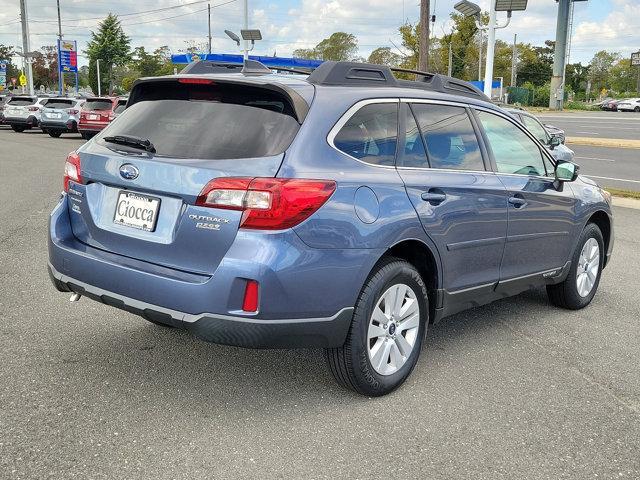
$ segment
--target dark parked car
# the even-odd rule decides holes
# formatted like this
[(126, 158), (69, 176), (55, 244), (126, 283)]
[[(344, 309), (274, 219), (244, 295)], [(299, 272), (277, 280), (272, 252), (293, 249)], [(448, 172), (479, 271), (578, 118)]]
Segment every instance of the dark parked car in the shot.
[(617, 105), (620, 100), (612, 99), (606, 101), (601, 104), (601, 109), (607, 111), (617, 111)]
[(590, 304), (613, 249), (613, 227), (609, 195), (589, 179), (579, 175), (576, 164), (554, 160), (545, 147), (521, 124), (467, 82), (425, 73), (423, 81), (398, 80), (386, 66), (345, 62), (325, 62), (309, 75), (279, 75), (251, 61), (245, 74), (191, 74), (142, 79), (134, 84), (127, 107), (117, 120), (67, 158), (64, 171), (64, 192), (49, 219), (49, 271), (55, 287), (77, 301), (81, 295), (137, 314), (154, 323), (187, 329), (208, 341), (246, 347), (322, 347), (337, 382), (365, 395), (383, 395), (401, 385), (417, 363), (428, 325), (454, 313), (544, 285), (553, 304), (577, 310)]

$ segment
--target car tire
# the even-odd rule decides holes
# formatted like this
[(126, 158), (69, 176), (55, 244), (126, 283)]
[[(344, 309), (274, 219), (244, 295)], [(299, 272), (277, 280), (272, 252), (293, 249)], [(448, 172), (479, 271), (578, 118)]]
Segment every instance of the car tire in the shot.
[(640, 112), (640, 106), (636, 106), (634, 109), (634, 110), (636, 113)]
[(82, 139), (87, 140), (89, 139), (88, 134), (84, 132), (80, 132), (80, 136), (81, 134)]
[[(569, 274), (563, 282), (547, 286), (548, 297), (552, 304), (562, 308), (576, 310), (586, 307), (592, 300), (598, 288), (604, 261), (604, 243), (602, 234), (598, 226), (590, 222), (583, 230), (572, 258)], [(597, 246), (597, 260), (594, 254), (594, 246)]]
[(46, 131), (46, 133), (48, 133), (50, 137), (54, 138), (58, 138), (61, 136), (62, 132), (61, 130), (54, 130), (51, 129)]
[[(325, 355), (331, 372), (338, 383), (363, 395), (372, 396), (380, 396), (390, 393), (403, 383), (416, 365), (423, 343), (429, 318), (427, 290), (423, 280), (413, 265), (399, 258), (389, 257), (382, 260), (370, 275), (361, 291), (355, 307), (351, 325), (345, 343), (340, 347), (325, 350)], [(401, 291), (403, 296), (398, 308), (393, 306), (398, 302), (390, 301), (388, 306), (384, 298), (396, 298)], [(404, 308), (408, 308), (404, 322), (400, 314)], [(382, 316), (387, 323), (376, 321)], [(407, 354), (402, 355), (403, 348)]]
[(25, 127), (23, 126), (15, 125), (11, 125), (11, 127), (14, 132), (21, 133), (25, 131)]

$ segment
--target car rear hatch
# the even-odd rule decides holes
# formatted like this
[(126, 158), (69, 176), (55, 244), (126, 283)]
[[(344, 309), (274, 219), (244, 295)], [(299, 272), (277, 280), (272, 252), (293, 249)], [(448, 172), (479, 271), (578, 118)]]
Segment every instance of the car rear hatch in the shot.
[(95, 98), (88, 98), (84, 104), (81, 111), (81, 122), (98, 123), (107, 123), (113, 119), (113, 101), (109, 98), (93, 97)]
[(42, 117), (42, 121), (53, 121), (61, 123), (65, 123), (69, 118), (71, 112), (75, 111), (74, 108), (75, 101), (71, 99), (48, 99), (43, 102)]
[(20, 96), (16, 96), (11, 98), (7, 103), (5, 107), (4, 113), (5, 117), (9, 117), (24, 118), (28, 117), (31, 113), (29, 108), (33, 108), (38, 109), (35, 105), (37, 101), (37, 97)]
[[(70, 188), (70, 213), (74, 235), (82, 242), (100, 249), (151, 263), (194, 273), (212, 274), (235, 239), (243, 211), (196, 205), (200, 192), (213, 179), (224, 177), (274, 177), (280, 168), (285, 151), (297, 133), (302, 119), (290, 96), (296, 93), (263, 86), (224, 81), (208, 81), (196, 78), (165, 77), (135, 84), (126, 110), (92, 141), (84, 145), (78, 152), (84, 193), (74, 194), (80, 187)], [(138, 146), (131, 143), (131, 138), (138, 139)]]

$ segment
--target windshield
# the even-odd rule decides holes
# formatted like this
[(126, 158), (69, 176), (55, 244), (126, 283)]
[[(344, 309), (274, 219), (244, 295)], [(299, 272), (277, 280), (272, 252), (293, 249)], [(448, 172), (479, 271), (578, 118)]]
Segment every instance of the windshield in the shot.
[(119, 101), (115, 109), (114, 108), (114, 113), (119, 114), (123, 112), (125, 110), (126, 106), (126, 101)]
[(92, 100), (87, 100), (83, 106), (83, 110), (102, 111), (111, 110), (112, 106), (111, 100), (105, 99), (94, 99)]
[(7, 103), (13, 106), (25, 106), (32, 105), (36, 102), (36, 98), (20, 97), (15, 97), (11, 99), (10, 99)]
[(176, 158), (217, 159), (231, 159), (265, 157), (282, 153), (291, 143), (299, 128), (287, 100), (276, 93), (265, 89), (238, 85), (167, 85), (153, 85), (145, 92), (142, 100), (127, 108), (120, 116), (117, 122), (112, 123), (101, 136), (127, 135), (150, 140), (155, 147), (158, 155)]
[(522, 115), (523, 121), (526, 127), (539, 141), (545, 145), (549, 143), (549, 136), (547, 132), (544, 128), (536, 119), (531, 117), (527, 115)]

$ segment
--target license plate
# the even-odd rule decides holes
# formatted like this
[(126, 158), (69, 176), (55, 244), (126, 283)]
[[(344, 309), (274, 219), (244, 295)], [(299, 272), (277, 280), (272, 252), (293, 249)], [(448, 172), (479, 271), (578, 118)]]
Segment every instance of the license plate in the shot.
[(120, 191), (119, 193), (114, 215), (114, 224), (122, 225), (149, 232), (154, 231), (156, 223), (161, 199), (127, 191)]
[(52, 118), (58, 119), (61, 118), (61, 114), (59, 113), (52, 113), (48, 115)]
[(99, 115), (91, 114), (89, 116), (88, 114), (88, 119), (91, 120), (97, 120), (99, 119)]

